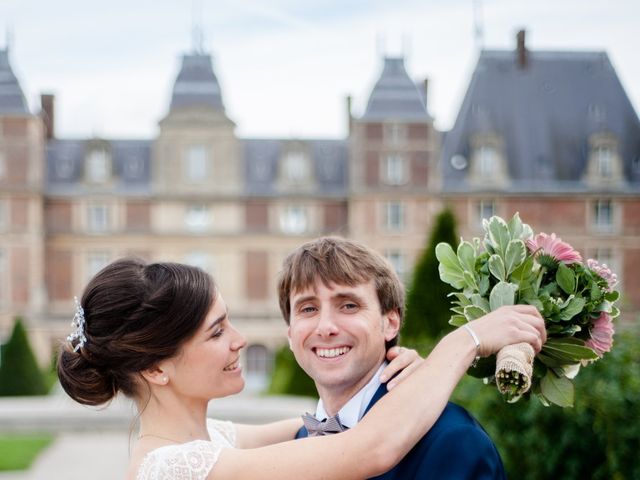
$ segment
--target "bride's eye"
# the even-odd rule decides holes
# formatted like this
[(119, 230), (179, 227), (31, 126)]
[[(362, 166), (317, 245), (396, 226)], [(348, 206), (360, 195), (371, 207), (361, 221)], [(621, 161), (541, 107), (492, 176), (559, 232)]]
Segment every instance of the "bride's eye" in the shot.
[(220, 328), (213, 332), (213, 333), (210, 338), (218, 338), (223, 335), (224, 329)]

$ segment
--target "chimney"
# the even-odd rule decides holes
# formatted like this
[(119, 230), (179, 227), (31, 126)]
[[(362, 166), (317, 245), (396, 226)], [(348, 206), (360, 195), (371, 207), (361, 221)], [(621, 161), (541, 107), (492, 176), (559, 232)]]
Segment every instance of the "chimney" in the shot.
[(425, 78), (423, 82), (423, 88), (424, 102), (425, 110), (427, 110), (428, 106), (428, 91), (429, 79), (427, 78)]
[(517, 56), (518, 66), (521, 70), (527, 68), (528, 58), (525, 40), (525, 30), (518, 30), (517, 37)]
[(352, 98), (349, 94), (346, 98), (347, 120), (347, 127), (348, 129), (347, 132), (349, 136), (351, 134), (352, 126)]
[(45, 128), (46, 139), (49, 140), (53, 139), (55, 135), (54, 126), (54, 100), (55, 98), (53, 94), (41, 94), (41, 114)]

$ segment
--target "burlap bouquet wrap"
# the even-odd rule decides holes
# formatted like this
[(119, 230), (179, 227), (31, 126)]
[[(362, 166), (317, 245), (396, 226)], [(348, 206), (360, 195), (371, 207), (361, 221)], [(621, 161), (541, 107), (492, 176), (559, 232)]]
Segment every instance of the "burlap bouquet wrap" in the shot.
[(509, 345), (503, 348), (498, 352), (496, 362), (496, 381), (499, 391), (503, 394), (509, 392), (512, 385), (511, 380), (505, 380), (505, 374), (510, 373), (507, 377), (512, 378), (514, 373), (518, 374), (519, 380), (517, 384), (518, 387), (514, 394), (519, 396), (526, 392), (530, 389), (533, 370), (533, 364), (535, 353), (533, 347), (527, 343), (517, 343), (519, 344)]

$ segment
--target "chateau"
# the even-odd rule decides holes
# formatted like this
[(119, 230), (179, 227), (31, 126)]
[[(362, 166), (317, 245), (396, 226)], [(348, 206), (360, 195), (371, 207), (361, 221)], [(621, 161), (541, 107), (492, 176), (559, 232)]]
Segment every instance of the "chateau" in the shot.
[(605, 52), (528, 51), (521, 31), (514, 51), (481, 51), (454, 127), (448, 132), (436, 131), (428, 109), (428, 82), (415, 83), (405, 69), (403, 58), (384, 58), (379, 78), (372, 90), (363, 115), (352, 115), (350, 98), (345, 102), (350, 125), (346, 139), (238, 138), (208, 54), (199, 52), (184, 55), (156, 137), (137, 140), (100, 138), (66, 139), (55, 136), (54, 96), (41, 95), (41, 112), (30, 112), (6, 50), (0, 50), (0, 341), (7, 339), (15, 314), (24, 316), (33, 342), (44, 361), (70, 329), (74, 295), (80, 295), (87, 280), (108, 262), (125, 255), (195, 264), (211, 272), (219, 283), (233, 320), (248, 339), (244, 362), (250, 389), (264, 386), (275, 349), (284, 344), (286, 328), (276, 304), (276, 278), (282, 258), (297, 245), (321, 235), (334, 234), (360, 240), (384, 254), (405, 279), (422, 250), (436, 214), (447, 204), (455, 211), (461, 236), (481, 235), (481, 218), (493, 215), (510, 216), (517, 211), (537, 231), (556, 232), (585, 255), (613, 266), (622, 283), (624, 321), (635, 321), (640, 307), (640, 132), (640, 122)]

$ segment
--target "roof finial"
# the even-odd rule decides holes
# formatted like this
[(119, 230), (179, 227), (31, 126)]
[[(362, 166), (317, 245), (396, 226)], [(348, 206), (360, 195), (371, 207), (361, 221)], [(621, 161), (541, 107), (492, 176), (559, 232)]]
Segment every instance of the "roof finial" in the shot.
[(484, 28), (483, 21), (482, 0), (473, 0), (473, 6), (474, 28), (474, 37), (475, 45), (478, 50), (482, 50), (484, 46)]
[(203, 54), (204, 50), (203, 44), (204, 42), (204, 36), (202, 23), (203, 11), (203, 4), (202, 0), (193, 0), (192, 5), (192, 40), (193, 44), (192, 47), (195, 53)]

